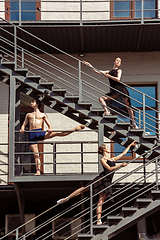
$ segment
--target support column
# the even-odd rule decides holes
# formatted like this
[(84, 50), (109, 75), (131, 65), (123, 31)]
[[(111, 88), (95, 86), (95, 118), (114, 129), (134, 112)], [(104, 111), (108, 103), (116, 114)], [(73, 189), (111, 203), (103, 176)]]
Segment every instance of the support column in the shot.
[(15, 154), (15, 148), (14, 144), (15, 132), (15, 81), (16, 83), (15, 77), (11, 76), (10, 77), (10, 102), (9, 119), (9, 181), (12, 182), (13, 182), (13, 180), (15, 172), (14, 160)]
[[(98, 122), (98, 147), (104, 143), (104, 124), (100, 122)], [(103, 171), (102, 165), (100, 163), (101, 156), (99, 154), (99, 174), (102, 170)]]
[[(15, 130), (18, 131), (19, 131), (20, 127), (20, 88), (21, 84), (20, 83), (16, 83), (16, 96), (15, 111)], [(16, 174), (17, 175), (19, 176), (20, 174), (21, 169), (20, 169), (21, 167), (19, 166), (15, 166)], [(20, 144), (16, 143), (15, 144), (15, 150), (16, 152), (20, 152)], [(15, 155), (15, 157), (16, 163), (20, 163), (20, 155)], [(16, 132), (15, 135), (15, 141), (18, 142), (19, 140), (19, 132)]]
[(141, 219), (141, 220), (137, 222), (137, 228), (138, 238), (139, 240), (144, 239), (143, 236), (144, 238), (147, 234), (146, 223), (146, 218), (145, 218)]
[[(23, 197), (23, 199), (21, 198), (19, 185), (16, 183), (15, 182), (15, 187), (16, 191), (18, 204), (19, 210), (20, 215), (21, 225), (24, 224), (24, 207), (25, 203), (24, 205), (25, 202)], [(24, 233), (25, 233), (25, 229), (23, 226), (22, 231)]]

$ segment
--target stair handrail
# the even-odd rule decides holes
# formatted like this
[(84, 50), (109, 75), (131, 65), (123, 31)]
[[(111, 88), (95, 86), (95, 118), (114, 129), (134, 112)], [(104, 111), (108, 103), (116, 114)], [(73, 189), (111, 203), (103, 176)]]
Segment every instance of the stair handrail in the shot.
[[(153, 98), (150, 96), (148, 96), (148, 95), (141, 92), (131, 87), (126, 84), (122, 83), (126, 86), (143, 95), (143, 103), (140, 104), (143, 104), (143, 113), (142, 115), (140, 111), (140, 115), (143, 116), (143, 127), (145, 133), (146, 127), (147, 129), (145, 122), (145, 117), (148, 118), (148, 113), (145, 113), (146, 104), (145, 106), (144, 101), (144, 99), (147, 97), (157, 102), (159, 102), (158, 100)], [(79, 90), (80, 95), (79, 96), (82, 101), (82, 95), (80, 94), (82, 94), (80, 89), (82, 89), (82, 82), (84, 82), (82, 78), (81, 80), (81, 74), (86, 74), (82, 71), (79, 71), (82, 73), (80, 74), (79, 75), (79, 82), (80, 80), (79, 88), (80, 92)], [(80, 63), (79, 66), (79, 68), (82, 63), (81, 60), (78, 59), (74, 57), (69, 54), (67, 54), (63, 51), (61, 51), (61, 52), (70, 57), (71, 57)], [(30, 33), (25, 30), (26, 34), (30, 34), (30, 35), (35, 37), (40, 40), (40, 38), (37, 38), (37, 37)], [(157, 134), (157, 132), (155, 132), (159, 129), (156, 128), (156, 129), (157, 130), (152, 132), (155, 134)], [(25, 31), (21, 27), (17, 26), (15, 27), (17, 27), (21, 29), (23, 31)], [(17, 40), (15, 42), (15, 46), (17, 49), (17, 43), (16, 45)], [(126, 104), (122, 103), (120, 104), (123, 106)], [(131, 97), (129, 98), (133, 99), (135, 102), (136, 100)], [(148, 128), (150, 132), (151, 131), (152, 131), (150, 128)], [(118, 100), (113, 100), (116, 102), (118, 102)], [(154, 109), (155, 112), (159, 112), (158, 111)], [(154, 118), (156, 117), (149, 115), (153, 118)], [(9, 21), (6, 21), (5, 19), (5, 21), (9, 23)], [(43, 39), (42, 42), (45, 42)], [(142, 120), (139, 120), (139, 122), (142, 121)], [(153, 127), (151, 124), (150, 127)], [(14, 34), (14, 38), (16, 38), (15, 36)], [(55, 49), (59, 50), (58, 48)], [(148, 122), (147, 125), (149, 126)], [(16, 25), (12, 24), (14, 26)], [(51, 46), (51, 44), (48, 45)], [(53, 48), (55, 48), (54, 45)], [(16, 52), (15, 49), (14, 52)], [(150, 109), (152, 109), (151, 106)], [(122, 114), (121, 114), (122, 116), (124, 115)], [(18, 40), (19, 38), (17, 37)], [(157, 122), (158, 124), (158, 119)], [(101, 83), (103, 83), (102, 81)], [(117, 112), (116, 110), (115, 112)], [(22, 39), (21, 40), (22, 42)], [(96, 80), (97, 82), (97, 79)]]
[[(0, 240), (3, 239), (8, 236), (12, 233), (17, 229), (16, 233), (19, 231), (17, 230), (23, 227), (27, 224), (39, 217), (42, 216), (42, 215), (56, 207), (59, 204), (57, 204), (48, 209), (43, 212), (37, 216), (28, 221), (12, 231), (7, 234), (1, 238), (0, 239)], [(129, 161), (129, 163), (131, 163), (138, 158), (147, 154), (151, 152), (155, 149), (159, 147), (157, 144), (156, 146), (155, 146), (139, 156)], [(125, 176), (127, 177), (138, 170), (137, 169), (139, 170), (140, 167), (137, 167), (139, 168), (133, 170), (129, 173), (128, 173), (122, 177), (118, 178), (121, 180), (125, 178)], [(154, 157), (151, 161), (150, 159), (147, 163), (141, 165), (141, 169), (142, 167), (143, 169), (144, 165), (148, 165), (148, 164), (153, 162), (158, 157)], [(111, 174), (112, 174), (117, 171), (117, 169), (109, 173), (105, 176), (103, 176), (100, 180)], [(89, 186), (93, 186), (93, 184), (94, 184), (99, 181), (99, 179), (97, 180), (93, 183), (89, 184)], [(31, 232), (32, 231), (32, 229), (34, 233), (35, 229), (34, 230), (32, 228)], [(116, 182), (116, 184), (118, 180), (117, 178)], [(112, 186), (113, 186), (113, 184), (109, 185)], [(156, 185), (158, 184), (156, 181)], [(86, 187), (87, 189), (88, 187), (88, 186)], [(119, 168), (120, 169), (123, 167)]]

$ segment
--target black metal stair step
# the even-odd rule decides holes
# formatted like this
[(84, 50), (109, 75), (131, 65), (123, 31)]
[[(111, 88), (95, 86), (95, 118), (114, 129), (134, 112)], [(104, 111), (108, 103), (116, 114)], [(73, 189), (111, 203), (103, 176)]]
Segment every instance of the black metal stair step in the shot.
[(15, 69), (14, 72), (15, 72), (25, 77), (26, 77), (26, 75), (28, 71), (28, 69)]
[(110, 227), (106, 224), (104, 223), (101, 225), (93, 225), (93, 234), (96, 235), (103, 232), (108, 228)]
[(77, 104), (83, 108), (87, 109), (89, 112), (92, 105), (92, 103), (88, 102), (81, 102)]
[(143, 138), (148, 141), (154, 144), (156, 141), (157, 137), (155, 136), (144, 135)]
[(108, 226), (114, 225), (119, 223), (123, 218), (124, 217), (120, 216), (108, 215), (107, 217), (107, 221), (106, 221)]
[(48, 90), (53, 91), (53, 89), (54, 83), (52, 82), (41, 82), (40, 80), (39, 84), (47, 89), (50, 89)]
[(116, 123), (117, 121), (117, 115), (105, 115), (103, 118), (103, 119), (108, 121), (112, 123)]
[(88, 240), (94, 237), (94, 235), (90, 234), (78, 234), (78, 240)]
[(146, 207), (150, 204), (153, 200), (149, 198), (137, 198), (135, 203), (135, 207), (141, 208)]
[(64, 97), (66, 93), (66, 89), (53, 89), (52, 92), (57, 94), (63, 97)]
[(6, 67), (12, 70), (14, 70), (15, 66), (15, 62), (12, 62), (8, 61), (10, 62), (5, 62), (1, 61), (1, 64)]
[(124, 217), (129, 216), (134, 214), (138, 209), (137, 207), (122, 207), (121, 211), (121, 215)]
[(90, 111), (96, 115), (101, 116), (102, 117), (104, 113), (104, 110), (101, 108), (94, 108)]
[(141, 137), (144, 131), (143, 129), (130, 129), (130, 132), (136, 135)]
[(130, 124), (130, 122), (118, 122), (117, 125), (126, 130), (129, 130)]
[(29, 75), (31, 76), (27, 76), (26, 80), (27, 79), (31, 81), (36, 82), (38, 85), (41, 78), (41, 76), (37, 75)]
[(155, 200), (160, 198), (160, 190), (151, 190), (151, 196), (153, 200)]
[(74, 103), (78, 103), (79, 97), (80, 96), (66, 96), (65, 98), (70, 101)]

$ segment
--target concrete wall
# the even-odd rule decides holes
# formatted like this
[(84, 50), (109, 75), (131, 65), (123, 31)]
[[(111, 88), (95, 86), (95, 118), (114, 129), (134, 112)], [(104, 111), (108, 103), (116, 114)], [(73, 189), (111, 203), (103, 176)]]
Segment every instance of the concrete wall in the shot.
[[(0, 83), (0, 103), (1, 101), (0, 108), (0, 142), (1, 144), (8, 143), (8, 95), (9, 89), (7, 85), (1, 82)], [(7, 177), (8, 171), (8, 165), (5, 164), (8, 164), (8, 156), (3, 154), (8, 154), (8, 145), (0, 145), (0, 185), (4, 185), (8, 183), (8, 175)]]
[[(41, 12), (41, 20), (80, 20), (80, 1), (76, 0), (72, 3), (67, 1), (57, 3), (53, 1), (49, 2), (42, 2), (41, 5), (41, 10), (45, 12)], [(82, 1), (82, 12), (83, 10), (82, 16), (82, 20), (109, 20), (110, 18), (110, 13), (107, 11), (110, 11), (110, 3), (108, 2), (102, 2), (92, 1), (92, 3), (87, 1)], [(48, 11), (54, 11), (52, 12), (46, 12)]]

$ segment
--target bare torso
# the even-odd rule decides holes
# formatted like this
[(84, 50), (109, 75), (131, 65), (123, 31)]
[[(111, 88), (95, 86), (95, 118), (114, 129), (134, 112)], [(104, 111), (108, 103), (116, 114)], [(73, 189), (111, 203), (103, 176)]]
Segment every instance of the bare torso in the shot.
[(36, 112), (28, 113), (27, 116), (29, 123), (29, 130), (37, 129), (42, 128), (44, 120), (46, 116), (45, 114), (40, 112), (39, 110), (38, 112)]

